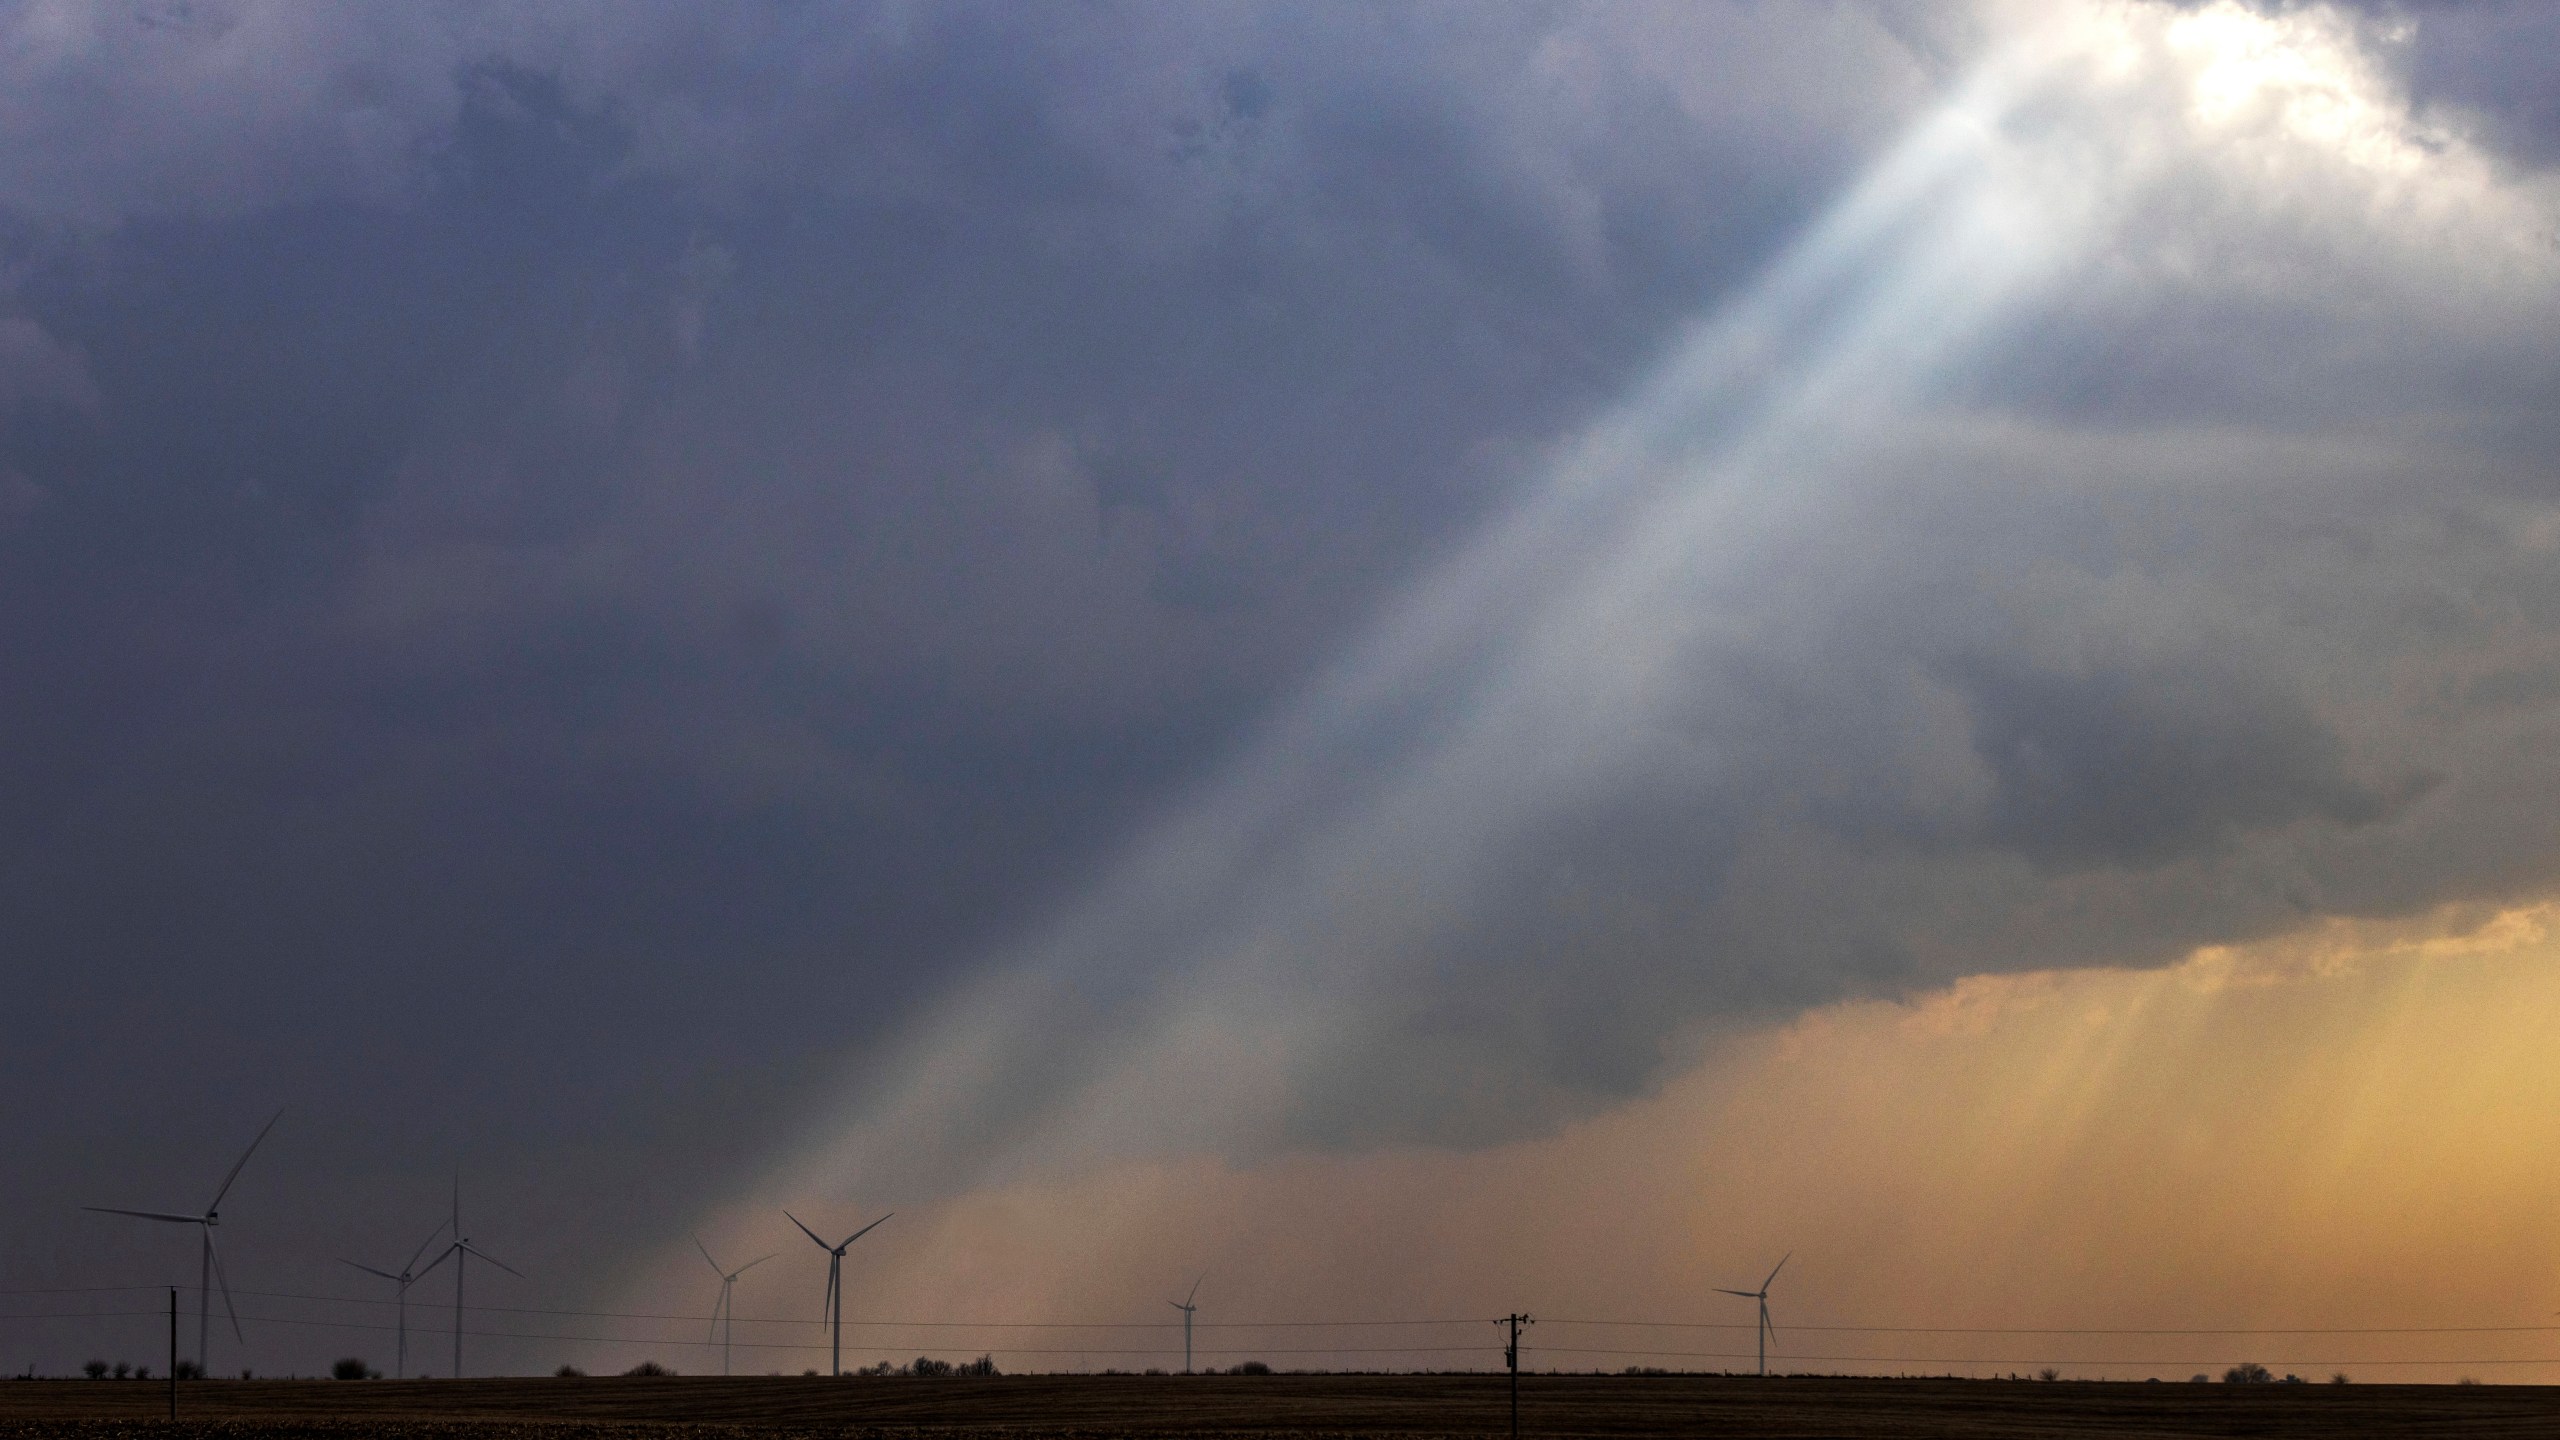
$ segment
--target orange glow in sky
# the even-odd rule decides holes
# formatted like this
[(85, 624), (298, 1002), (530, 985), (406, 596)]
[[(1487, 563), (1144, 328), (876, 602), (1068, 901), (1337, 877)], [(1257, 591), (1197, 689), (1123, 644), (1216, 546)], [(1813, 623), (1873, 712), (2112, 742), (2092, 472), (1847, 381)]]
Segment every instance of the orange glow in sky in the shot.
[[(1203, 1272), (1201, 1364), (1261, 1355), (1280, 1365), (1491, 1366), (1491, 1326), (1227, 1330), (1229, 1321), (1486, 1317), (1519, 1307), (1541, 1315), (1532, 1362), (1543, 1368), (1749, 1368), (1749, 1306), (1712, 1288), (1747, 1288), (1791, 1250), (1772, 1299), (1780, 1339), (1774, 1369), (2186, 1376), (2250, 1359), (2320, 1378), (2560, 1380), (2560, 1329), (2446, 1333), (2002, 1334), (1997, 1331), (2543, 1326), (2560, 1299), (2559, 1154), (2560, 1060), (2546, 1022), (2560, 1007), (2559, 906), (2390, 924), (2328, 923), (2272, 943), (2205, 950), (2166, 970), (2057, 972), (1970, 980), (1909, 1002), (1834, 1005), (1766, 1034), (1724, 1037), (1664, 1092), (1538, 1140), (1467, 1154), (1416, 1150), (1297, 1158), (1245, 1169), (1204, 1161), (1122, 1167), (1014, 1184), (900, 1216), (900, 1234), (848, 1269), (848, 1314), (858, 1319), (1167, 1321), (1165, 1306)], [(861, 1330), (861, 1358), (994, 1349), (1012, 1369), (1179, 1366), (1179, 1331)], [(741, 1309), (769, 1315), (798, 1309), (770, 1282)], [(1983, 1333), (1900, 1333), (1827, 1326), (1987, 1327)], [(1595, 1320), (1702, 1322), (1730, 1328), (1597, 1326)]]

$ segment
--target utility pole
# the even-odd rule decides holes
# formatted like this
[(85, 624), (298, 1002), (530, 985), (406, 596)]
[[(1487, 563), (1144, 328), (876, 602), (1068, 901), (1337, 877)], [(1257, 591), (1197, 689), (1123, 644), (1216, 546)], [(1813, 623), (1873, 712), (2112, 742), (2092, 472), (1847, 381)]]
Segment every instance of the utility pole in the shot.
[(177, 1413), (177, 1350), (178, 1318), (177, 1306), (178, 1288), (172, 1285), (169, 1289), (168, 1322), (168, 1405), (169, 1419), (174, 1423)]
[(1519, 1440), (1519, 1339), (1522, 1328), (1535, 1322), (1532, 1316), (1520, 1313), (1512, 1313), (1496, 1323), (1507, 1326), (1508, 1337), (1504, 1355), (1509, 1374), (1510, 1428), (1512, 1440)]

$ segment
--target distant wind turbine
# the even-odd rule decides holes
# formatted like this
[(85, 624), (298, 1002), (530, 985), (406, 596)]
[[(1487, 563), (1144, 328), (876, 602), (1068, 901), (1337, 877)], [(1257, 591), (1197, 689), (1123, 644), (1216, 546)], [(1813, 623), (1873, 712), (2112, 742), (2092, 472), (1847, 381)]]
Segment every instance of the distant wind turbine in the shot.
[(201, 1216), (105, 1207), (82, 1207), (93, 1212), (115, 1214), (162, 1222), (197, 1225), (200, 1229), (199, 1342), (196, 1360), (200, 1374), (209, 1374), (209, 1303), (213, 1290), (218, 1284), (236, 1340), (244, 1340), (214, 1242), (214, 1229), (219, 1223), (219, 1206), (247, 1163), (284, 1111), (278, 1109), (227, 1174)]
[(816, 1244), (830, 1253), (825, 1318), (832, 1322), (831, 1374), (841, 1376), (841, 1328), (842, 1324), (841, 1279), (842, 1262), (849, 1246), (895, 1213), (886, 1214), (855, 1232), (839, 1244), (831, 1246), (785, 1209), (786, 1217)]
[(694, 1239), (698, 1249), (716, 1274), (721, 1275), (721, 1290), (712, 1317), (712, 1331), (721, 1338), (723, 1349), (723, 1377), (730, 1375), (730, 1341), (734, 1323), (733, 1294), (734, 1284), (742, 1274), (774, 1256), (770, 1253), (751, 1261), (732, 1272), (725, 1272), (696, 1235)]
[(396, 1288), (398, 1318), (395, 1369), (395, 1379), (405, 1378), (406, 1314), (406, 1293), (412, 1284), (423, 1277), (452, 1255), (451, 1249), (439, 1253), (421, 1269), (417, 1262), (444, 1232), (449, 1221), (440, 1221), (397, 1274), (342, 1258), (341, 1263), (393, 1282)]
[(1774, 1335), (1768, 1304), (1769, 1289), (1776, 1275), (1791, 1258), (1790, 1251), (1765, 1278), (1762, 1286), (1753, 1292), (1719, 1287), (1718, 1292), (1745, 1298), (1757, 1300), (1758, 1310), (1759, 1375), (1766, 1376), (1767, 1343)]
[(472, 1245), (459, 1222), (459, 1183), (457, 1174), (454, 1184), (452, 1213), (449, 1223), (455, 1238), (438, 1257), (437, 1263), (448, 1257), (454, 1260), (456, 1279), (453, 1328), (453, 1378), (462, 1378), (462, 1352), (464, 1309), (464, 1272), (468, 1258), (477, 1258), (521, 1279), (523, 1274)]
[(1183, 1313), (1185, 1355), (1184, 1374), (1192, 1374), (1192, 1336), (1194, 1315), (1198, 1307), (1193, 1303), (1200, 1285), (1206, 1279), (1204, 1274), (1198, 1278), (1183, 1302), (1166, 1302)]

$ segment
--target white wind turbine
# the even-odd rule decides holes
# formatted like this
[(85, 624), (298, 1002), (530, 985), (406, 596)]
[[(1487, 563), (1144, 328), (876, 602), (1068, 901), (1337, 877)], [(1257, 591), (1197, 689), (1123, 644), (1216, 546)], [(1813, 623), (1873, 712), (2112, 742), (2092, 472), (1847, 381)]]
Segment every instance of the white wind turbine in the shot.
[(441, 1252), (421, 1269), (417, 1262), (444, 1232), (448, 1222), (440, 1221), (397, 1274), (342, 1258), (341, 1263), (393, 1282), (396, 1288), (397, 1306), (397, 1330), (395, 1379), (405, 1378), (406, 1314), (406, 1294), (411, 1285), (452, 1255), (451, 1249)]
[(1183, 1374), (1192, 1374), (1193, 1357), (1192, 1346), (1193, 1321), (1197, 1306), (1194, 1302), (1200, 1285), (1205, 1279), (1205, 1274), (1198, 1278), (1183, 1302), (1166, 1302), (1183, 1313), (1185, 1360)]
[(454, 1259), (456, 1278), (453, 1327), (453, 1378), (462, 1378), (462, 1351), (464, 1308), (464, 1273), (468, 1259), (477, 1258), (519, 1278), (522, 1274), (473, 1245), (459, 1222), (459, 1184), (457, 1175), (454, 1186), (452, 1214), (449, 1223), (455, 1238), (437, 1258), (437, 1263), (448, 1257)]
[(1718, 1293), (1756, 1299), (1758, 1308), (1757, 1338), (1759, 1343), (1758, 1374), (1766, 1376), (1767, 1343), (1775, 1332), (1769, 1315), (1768, 1294), (1776, 1275), (1791, 1258), (1790, 1251), (1769, 1274), (1757, 1290), (1747, 1291), (1718, 1287)]
[(199, 1374), (209, 1374), (209, 1301), (218, 1284), (237, 1341), (243, 1338), (214, 1241), (214, 1228), (220, 1223), (219, 1207), (248, 1161), (284, 1112), (279, 1108), (226, 1175), (202, 1215), (194, 1215), (104, 1207), (82, 1207), (93, 1212), (115, 1214), (168, 1223), (188, 1224), (200, 1227), (199, 1328), (197, 1358)]
[(850, 1245), (891, 1216), (886, 1214), (855, 1232), (839, 1244), (831, 1246), (785, 1209), (786, 1217), (816, 1244), (830, 1253), (825, 1316), (832, 1323), (831, 1374), (841, 1377), (841, 1328), (842, 1324), (841, 1273), (843, 1258)]
[(723, 1377), (730, 1375), (730, 1341), (734, 1323), (733, 1292), (735, 1281), (748, 1270), (776, 1256), (770, 1253), (747, 1263), (735, 1271), (725, 1272), (696, 1235), (694, 1239), (698, 1249), (716, 1274), (721, 1275), (721, 1290), (712, 1317), (712, 1332), (721, 1338), (723, 1349)]

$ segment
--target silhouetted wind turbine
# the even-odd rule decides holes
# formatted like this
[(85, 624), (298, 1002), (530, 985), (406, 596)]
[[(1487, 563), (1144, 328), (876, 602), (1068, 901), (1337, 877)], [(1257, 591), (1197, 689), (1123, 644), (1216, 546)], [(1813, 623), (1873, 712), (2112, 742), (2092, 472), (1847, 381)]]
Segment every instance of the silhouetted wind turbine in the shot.
[(1769, 1288), (1775, 1277), (1792, 1256), (1790, 1251), (1765, 1278), (1762, 1286), (1753, 1292), (1718, 1287), (1718, 1292), (1745, 1298), (1754, 1298), (1758, 1305), (1759, 1375), (1766, 1376), (1766, 1348), (1768, 1340), (1775, 1334), (1769, 1313), (1768, 1302)]
[(1194, 1303), (1199, 1286), (1205, 1279), (1205, 1273), (1196, 1282), (1183, 1302), (1166, 1302), (1183, 1313), (1185, 1355), (1184, 1374), (1192, 1374), (1192, 1340), (1193, 1320), (1197, 1307)]
[(521, 1279), (523, 1274), (473, 1245), (459, 1223), (459, 1183), (457, 1174), (454, 1185), (452, 1214), (449, 1223), (455, 1238), (438, 1257), (438, 1262), (449, 1257), (455, 1261), (456, 1283), (454, 1302), (453, 1343), (454, 1356), (452, 1376), (458, 1380), (462, 1375), (462, 1350), (464, 1307), (464, 1272), (467, 1259), (477, 1258)]
[(844, 1256), (850, 1245), (891, 1216), (893, 1211), (850, 1235), (842, 1243), (831, 1246), (785, 1209), (786, 1217), (816, 1244), (830, 1253), (825, 1318), (832, 1320), (831, 1374), (841, 1377), (841, 1269)]
[(200, 1374), (209, 1374), (209, 1302), (214, 1288), (218, 1285), (237, 1341), (243, 1338), (216, 1249), (213, 1232), (219, 1221), (219, 1206), (249, 1160), (283, 1113), (281, 1107), (260, 1131), (223, 1180), (211, 1202), (200, 1216), (104, 1207), (82, 1207), (93, 1212), (123, 1215), (168, 1223), (191, 1224), (200, 1227), (199, 1341), (197, 1361)]
[(452, 1251), (441, 1252), (422, 1269), (418, 1267), (418, 1260), (444, 1231), (448, 1222), (440, 1221), (397, 1274), (342, 1258), (341, 1263), (395, 1283), (397, 1302), (397, 1330), (395, 1379), (405, 1378), (406, 1310), (406, 1293), (412, 1284), (445, 1260)]
[(712, 1332), (721, 1337), (723, 1348), (723, 1377), (730, 1375), (730, 1336), (734, 1325), (733, 1288), (738, 1278), (756, 1265), (775, 1257), (770, 1253), (747, 1263), (734, 1272), (725, 1272), (696, 1235), (694, 1239), (698, 1249), (716, 1274), (721, 1274), (721, 1290), (712, 1318)]

